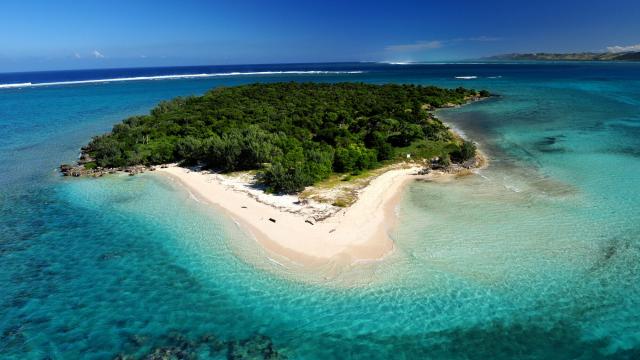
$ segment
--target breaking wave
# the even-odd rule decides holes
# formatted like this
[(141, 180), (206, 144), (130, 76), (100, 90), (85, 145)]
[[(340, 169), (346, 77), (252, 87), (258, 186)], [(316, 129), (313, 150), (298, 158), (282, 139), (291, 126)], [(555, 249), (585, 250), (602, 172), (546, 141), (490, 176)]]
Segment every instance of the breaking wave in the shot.
[(331, 71), (312, 70), (308, 71), (268, 71), (246, 72), (211, 73), (191, 74), (169, 75), (145, 76), (101, 79), (80, 80), (34, 83), (29, 82), (19, 83), (0, 84), (0, 89), (13, 88), (40, 87), (46, 86), (67, 85), (102, 83), (134, 81), (162, 80), (189, 79), (221, 77), (267, 75), (329, 75), (352, 74), (357, 74), (364, 73), (364, 71)]

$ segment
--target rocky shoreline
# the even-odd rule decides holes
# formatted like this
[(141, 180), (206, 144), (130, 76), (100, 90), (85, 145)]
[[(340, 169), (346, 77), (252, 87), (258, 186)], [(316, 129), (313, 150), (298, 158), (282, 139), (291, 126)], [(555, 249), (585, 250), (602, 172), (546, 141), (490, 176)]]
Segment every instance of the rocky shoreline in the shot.
[[(151, 166), (139, 165), (114, 168), (92, 167), (85, 167), (85, 165), (75, 165), (63, 164), (58, 168), (63, 176), (82, 177), (101, 177), (108, 174), (127, 173), (131, 176), (149, 171), (155, 171), (157, 166)], [(160, 167), (167, 167), (163, 165)]]
[[(82, 177), (101, 177), (107, 174), (127, 173), (131, 176), (149, 171), (155, 171), (157, 167), (166, 168), (166, 164), (158, 165), (134, 165), (130, 166), (105, 168), (96, 165), (95, 160), (86, 152), (90, 149), (82, 146), (79, 158), (75, 165), (71, 164), (61, 164), (59, 169), (63, 176)], [(425, 162), (423, 174), (427, 174), (432, 170), (439, 170), (448, 173), (457, 173), (461, 171), (475, 168), (482, 167), (486, 158), (481, 154), (477, 154), (477, 156), (462, 163), (453, 163), (443, 165), (437, 157)], [(464, 104), (446, 103), (438, 108), (451, 108), (463, 106), (472, 103), (485, 100), (495, 96), (490, 94), (486, 95), (477, 94), (472, 96), (466, 96)], [(439, 109), (427, 104), (422, 107), (430, 112)], [(458, 135), (453, 129), (451, 131)]]
[[(108, 174), (127, 173), (131, 176), (149, 171), (154, 171), (158, 168), (167, 168), (167, 164), (157, 165), (136, 165), (121, 167), (113, 167), (107, 168), (96, 166), (93, 159), (87, 153), (81, 153), (80, 159), (75, 165), (69, 164), (61, 164), (59, 170), (63, 176), (80, 177), (101, 177)], [(437, 170), (449, 173), (457, 173), (464, 170), (468, 170), (481, 167), (485, 160), (484, 156), (478, 154), (473, 158), (461, 163), (452, 163), (447, 165), (443, 165), (438, 158), (431, 159), (428, 163), (425, 160), (424, 168), (419, 175), (424, 175), (433, 170)]]
[[(63, 176), (80, 177), (101, 177), (107, 174), (127, 173), (131, 176), (149, 171), (155, 171), (157, 166), (136, 165), (121, 167), (115, 167), (105, 168), (96, 165), (94, 159), (85, 152), (86, 148), (82, 148), (79, 159), (75, 165), (69, 164), (61, 164), (59, 168), (60, 171)], [(158, 167), (166, 167), (166, 165), (161, 165)]]

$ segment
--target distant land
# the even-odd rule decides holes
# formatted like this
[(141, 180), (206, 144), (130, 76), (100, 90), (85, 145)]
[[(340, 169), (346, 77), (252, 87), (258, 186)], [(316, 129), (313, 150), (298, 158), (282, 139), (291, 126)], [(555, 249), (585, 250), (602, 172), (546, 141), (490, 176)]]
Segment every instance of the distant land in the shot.
[(620, 52), (616, 53), (610, 52), (604, 52), (600, 53), (594, 52), (583, 52), (579, 53), (516, 53), (497, 55), (489, 57), (483, 58), (483, 60), (531, 60), (554, 61), (640, 61), (640, 52)]

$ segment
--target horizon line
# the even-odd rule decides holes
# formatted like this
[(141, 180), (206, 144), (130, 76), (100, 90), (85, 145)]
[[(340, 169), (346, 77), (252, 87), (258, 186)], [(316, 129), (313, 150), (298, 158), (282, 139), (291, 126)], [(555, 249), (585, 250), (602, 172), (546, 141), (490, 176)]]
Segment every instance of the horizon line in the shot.
[(246, 66), (262, 66), (285, 65), (326, 65), (349, 64), (387, 64), (392, 65), (411, 64), (448, 63), (464, 63), (474, 61), (478, 61), (481, 59), (466, 59), (462, 60), (436, 60), (414, 61), (393, 61), (389, 60), (371, 61), (339, 61), (317, 62), (289, 62), (257, 63), (220, 64), (206, 64), (184, 65), (170, 65), (148, 66), (123, 66), (87, 68), (65, 69), (32, 70), (20, 71), (0, 72), (0, 75), (5, 74), (20, 74), (33, 73), (79, 71), (112, 70), (154, 69), (173, 68), (211, 67), (223, 67)]

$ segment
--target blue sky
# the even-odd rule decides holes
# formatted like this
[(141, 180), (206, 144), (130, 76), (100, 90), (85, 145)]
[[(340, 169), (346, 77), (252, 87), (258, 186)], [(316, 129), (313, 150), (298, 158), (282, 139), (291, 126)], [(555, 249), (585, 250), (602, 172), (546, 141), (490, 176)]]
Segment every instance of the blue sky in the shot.
[(420, 1), (304, 1), (268, 0), (203, 1), (91, 0), (79, 1), (1, 0), (0, 9), (0, 72), (61, 69), (179, 65), (354, 61), (430, 61), (467, 59), (500, 53), (542, 51), (556, 52), (579, 51), (604, 51), (613, 46), (631, 49), (640, 42), (640, 0), (578, 1), (571, 0), (503, 1), (496, 0)]

